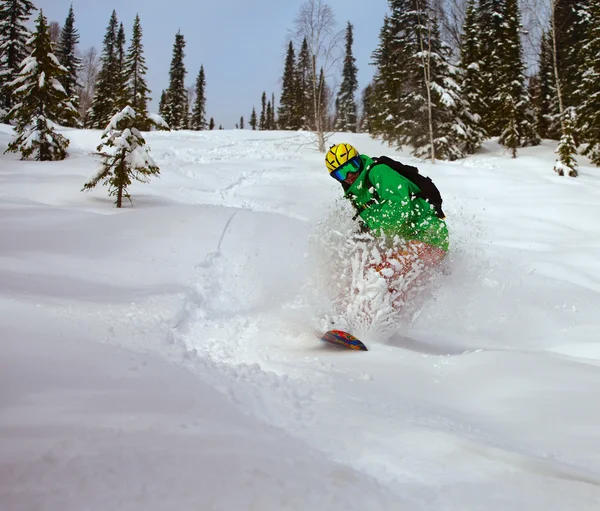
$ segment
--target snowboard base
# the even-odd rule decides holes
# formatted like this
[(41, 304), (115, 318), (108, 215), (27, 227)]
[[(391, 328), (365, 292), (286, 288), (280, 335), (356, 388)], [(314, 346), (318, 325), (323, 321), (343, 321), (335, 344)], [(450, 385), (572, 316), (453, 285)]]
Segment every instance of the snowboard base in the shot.
[(358, 339), (349, 333), (339, 330), (331, 330), (318, 335), (322, 341), (341, 347), (355, 350), (368, 351), (367, 347)]

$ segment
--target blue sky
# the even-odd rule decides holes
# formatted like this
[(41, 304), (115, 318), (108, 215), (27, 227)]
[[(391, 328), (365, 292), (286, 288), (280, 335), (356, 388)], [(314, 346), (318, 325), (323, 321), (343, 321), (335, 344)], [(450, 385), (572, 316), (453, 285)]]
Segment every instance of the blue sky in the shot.
[[(116, 10), (119, 21), (124, 23), (129, 44), (131, 29), (136, 13), (140, 15), (143, 32), (143, 40), (148, 67), (148, 83), (152, 91), (151, 109), (156, 110), (161, 90), (167, 87), (170, 62), (175, 34), (180, 29), (186, 40), (186, 85), (194, 85), (201, 64), (205, 68), (207, 84), (207, 115), (226, 128), (232, 128), (243, 114), (247, 123), (253, 106), (259, 109), (262, 91), (275, 92), (278, 101), (288, 34), (293, 26), (303, 0), (172, 0), (168, 2), (149, 0), (130, 0), (110, 2), (103, 0), (33, 0), (36, 7), (41, 8), (48, 19), (63, 24), (68, 12), (69, 4), (73, 3), (81, 50), (94, 46), (101, 52), (103, 38), (112, 10)], [(369, 65), (372, 53), (378, 43), (379, 32), (388, 9), (388, 0), (328, 0), (336, 15), (338, 29), (343, 29), (349, 20), (354, 26), (354, 55), (357, 61), (360, 90), (367, 85), (373, 74), (373, 66)]]

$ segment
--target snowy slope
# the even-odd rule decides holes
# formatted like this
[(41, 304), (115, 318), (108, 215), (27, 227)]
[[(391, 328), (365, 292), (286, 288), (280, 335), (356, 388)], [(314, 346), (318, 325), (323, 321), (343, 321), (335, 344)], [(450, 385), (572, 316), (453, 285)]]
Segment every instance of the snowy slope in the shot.
[[(100, 131), (64, 130), (71, 141), (71, 158), (61, 163), (20, 162), (15, 155), (0, 156), (0, 509), (157, 509), (270, 509), (600, 510), (600, 413), (596, 405), (600, 388), (600, 230), (595, 215), (600, 196), (598, 170), (583, 163), (579, 180), (554, 176), (552, 144), (526, 149), (513, 161), (492, 141), (473, 157), (455, 163), (417, 163), (442, 189), (452, 240), (450, 261), (422, 300), (398, 319), (396, 331), (384, 336), (364, 330), (369, 353), (346, 352), (320, 345), (312, 331), (325, 325), (326, 296), (312, 284), (318, 271), (333, 275), (345, 262), (324, 259), (318, 249), (348, 226), (338, 184), (328, 177), (307, 133), (233, 131), (152, 133), (147, 137), (162, 177), (131, 189), (135, 207), (116, 211), (102, 188), (85, 194), (79, 191), (97, 164), (91, 154), (100, 139)], [(387, 154), (412, 161), (363, 135), (335, 135), (333, 141), (349, 141), (369, 155)], [(9, 143), (10, 127), (0, 125), (0, 151)]]

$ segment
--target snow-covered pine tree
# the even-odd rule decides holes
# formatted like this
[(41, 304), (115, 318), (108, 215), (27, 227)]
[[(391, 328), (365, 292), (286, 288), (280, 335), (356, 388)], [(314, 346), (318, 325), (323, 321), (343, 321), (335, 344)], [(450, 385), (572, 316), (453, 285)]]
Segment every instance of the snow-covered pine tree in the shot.
[(371, 119), (373, 115), (372, 104), (373, 87), (372, 82), (363, 89), (362, 96), (362, 114), (359, 126), (359, 131), (369, 133), (371, 133)]
[(82, 191), (93, 189), (100, 181), (104, 185), (109, 186), (109, 196), (116, 197), (115, 204), (117, 208), (121, 208), (124, 198), (131, 200), (128, 188), (134, 180), (146, 184), (151, 176), (159, 175), (160, 171), (153, 159), (142, 135), (137, 127), (136, 112), (128, 105), (120, 112), (112, 117), (102, 136), (102, 143), (98, 146), (96, 154), (102, 158), (101, 166), (97, 172), (84, 186)]
[(556, 42), (557, 62), (561, 96), (564, 108), (581, 104), (585, 97), (578, 94), (583, 77), (583, 73), (588, 69), (589, 62), (583, 47), (587, 40), (588, 28), (593, 25), (589, 12), (590, 7), (594, 0), (551, 0), (553, 7), (554, 22)]
[(523, 53), (521, 41), (521, 27), (520, 14), (517, 0), (504, 0), (502, 15), (503, 22), (501, 26), (500, 39), (496, 44), (498, 59), (495, 79), (497, 91), (493, 99), (493, 104), (497, 109), (495, 113), (495, 125), (499, 130), (499, 142), (514, 152), (515, 137), (518, 137), (518, 146), (525, 146), (536, 145), (540, 143), (539, 137), (535, 130), (535, 118), (525, 80)]
[(294, 130), (299, 128), (298, 110), (295, 102), (297, 98), (296, 84), (295, 59), (295, 53), (293, 44), (290, 40), (287, 51), (282, 81), (282, 90), (278, 110), (279, 128), (283, 130)]
[(31, 38), (31, 33), (26, 25), (31, 15), (36, 8), (30, 0), (1, 0), (0, 5), (0, 122), (2, 122), (5, 116), (15, 103), (12, 97), (12, 89), (8, 86), (20, 73), (22, 61), (28, 56), (30, 52), (27, 47), (27, 41)]
[(256, 112), (255, 107), (253, 107), (249, 123), (252, 129), (252, 130), (256, 130), (257, 126), (257, 116)]
[(589, 22), (583, 47), (584, 59), (587, 65), (582, 75), (582, 82), (579, 90), (575, 92), (576, 97), (583, 98), (578, 110), (579, 119), (578, 123), (580, 136), (583, 147), (582, 155), (588, 156), (595, 165), (600, 166), (600, 0), (590, 0), (589, 11)]
[(554, 171), (560, 176), (564, 176), (566, 171), (570, 177), (578, 177), (577, 163), (575, 157), (577, 153), (576, 145), (574, 139), (575, 111), (575, 107), (567, 107), (563, 114), (563, 118), (561, 123), (562, 127), (562, 135), (557, 150), (558, 158), (554, 167)]
[(166, 90), (162, 90), (158, 108), (159, 114), (161, 117), (166, 118), (167, 107), (168, 101), (167, 102), (168, 96), (168, 94)]
[(297, 108), (296, 117), (299, 121), (299, 128), (305, 130), (310, 130), (314, 124), (313, 120), (314, 116), (314, 108), (312, 104), (312, 97), (311, 93), (313, 80), (312, 79), (312, 69), (307, 39), (304, 38), (297, 60), (296, 69), (296, 95), (295, 104)]
[(195, 100), (192, 112), (190, 129), (195, 130), (206, 130), (207, 126), (206, 119), (206, 96), (205, 91), (206, 85), (205, 74), (203, 66), (202, 64), (196, 81), (196, 91)]
[(167, 96), (167, 104), (165, 110), (165, 119), (171, 128), (175, 130), (184, 129), (187, 122), (187, 114), (186, 107), (187, 93), (185, 85), (185, 79), (186, 71), (184, 63), (185, 38), (179, 31), (175, 37), (172, 60), (170, 70), (170, 81)]
[(61, 160), (65, 158), (69, 141), (55, 130), (56, 123), (77, 117), (77, 112), (70, 102), (67, 94), (61, 82), (68, 74), (67, 70), (61, 66), (57, 58), (52, 52), (52, 47), (46, 19), (41, 10), (35, 24), (36, 30), (33, 36), (28, 42), (32, 49), (30, 56), (23, 60), (21, 71), (15, 80), (9, 84), (11, 95), (17, 102), (8, 115), (9, 119), (16, 121), (15, 137), (8, 147), (6, 152), (20, 152), (23, 160), (31, 158), (41, 161)]
[(357, 71), (356, 60), (353, 55), (352, 51), (353, 41), (353, 25), (348, 21), (346, 32), (346, 36), (345, 54), (342, 75), (342, 82), (337, 96), (336, 105), (336, 122), (334, 127), (336, 131), (343, 131), (356, 132), (358, 127), (357, 124), (357, 109), (355, 95), (358, 88)]
[(149, 129), (152, 124), (148, 116), (148, 105), (150, 89), (148, 88), (145, 76), (148, 70), (143, 52), (142, 35), (142, 30), (139, 15), (136, 15), (134, 22), (131, 41), (125, 60), (125, 75), (127, 78), (127, 102), (136, 113), (136, 124), (138, 128), (144, 131)]
[[(63, 78), (62, 83), (72, 105), (79, 111), (79, 97), (77, 89), (78, 85), (77, 78), (78, 73), (81, 63), (81, 59), (77, 57), (76, 48), (79, 41), (79, 35), (74, 25), (75, 21), (73, 5), (71, 5), (64, 25), (60, 33), (57, 55), (60, 64), (67, 69), (68, 75)], [(80, 126), (80, 120), (69, 115), (67, 119), (63, 120), (61, 123), (67, 126)]]
[(436, 18), (425, 0), (390, 0), (391, 13), (385, 20), (380, 36), (380, 44), (373, 57), (377, 68), (374, 80), (372, 103), (373, 110), (379, 113), (370, 120), (375, 135), (381, 134), (384, 139), (399, 146), (412, 145), (415, 156), (437, 159), (454, 159), (463, 156), (459, 138), (464, 130), (462, 120), (456, 116), (457, 105), (461, 100), (458, 86), (454, 78), (454, 70), (450, 63), (450, 49), (441, 42)]
[(479, 32), (475, 0), (468, 0), (460, 47), (460, 72), (459, 79), (462, 98), (468, 102), (468, 108), (461, 108), (458, 114), (464, 123), (465, 131), (463, 137), (464, 149), (466, 153), (473, 154), (481, 145), (487, 136), (481, 122), (482, 116), (486, 108), (482, 95), (481, 68), (481, 48), (479, 40)]
[(103, 49), (101, 57), (101, 68), (97, 79), (94, 96), (88, 121), (88, 127), (93, 128), (101, 129), (107, 125), (112, 117), (118, 112), (118, 100), (120, 93), (116, 87), (122, 82), (119, 73), (119, 49), (117, 44), (118, 26), (116, 11), (113, 10), (111, 16), (106, 32), (103, 43)]
[(538, 71), (536, 77), (535, 96), (534, 100), (536, 120), (536, 128), (539, 135), (543, 138), (559, 140), (560, 136), (559, 109), (556, 87), (556, 79), (554, 69), (552, 44), (550, 31), (545, 31), (542, 35), (538, 60)]
[(266, 91), (263, 91), (261, 98), (261, 112), (259, 122), (259, 130), (263, 130), (267, 129), (266, 107), (267, 100)]
[(121, 21), (117, 35), (116, 44), (117, 64), (118, 68), (116, 74), (117, 83), (116, 88), (116, 109), (120, 112), (126, 106), (131, 106), (128, 84), (128, 79), (126, 65), (126, 59), (127, 55), (125, 47), (126, 41), (126, 37), (123, 23)]

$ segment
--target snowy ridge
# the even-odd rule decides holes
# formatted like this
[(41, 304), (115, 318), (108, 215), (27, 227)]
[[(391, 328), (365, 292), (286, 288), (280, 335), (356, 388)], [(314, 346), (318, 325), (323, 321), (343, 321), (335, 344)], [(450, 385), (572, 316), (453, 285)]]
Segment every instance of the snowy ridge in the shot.
[[(86, 194), (78, 192), (96, 161), (89, 156), (100, 141), (101, 131), (63, 130), (71, 140), (72, 157), (58, 165), (19, 161), (13, 155), (0, 158), (0, 231), (3, 241), (0, 251), (0, 404), (0, 435), (7, 440), (0, 449), (0, 509), (158, 509), (363, 510), (596, 510), (600, 504), (600, 417), (594, 405), (600, 390), (599, 231), (595, 217), (600, 191), (596, 170), (581, 162), (582, 178), (573, 180), (552, 175), (553, 146), (530, 148), (514, 161), (492, 142), (471, 159), (450, 164), (416, 164), (441, 187), (452, 239), (448, 269), (431, 283), (429, 293), (397, 319), (396, 331), (367, 331), (368, 353), (345, 352), (319, 344), (313, 332), (327, 323), (330, 301), (316, 284), (320, 272), (331, 277), (349, 261), (327, 257), (350, 226), (338, 186), (323, 169), (322, 156), (306, 143), (309, 134), (249, 131), (144, 133), (162, 177), (130, 188), (134, 207), (116, 211), (102, 188)], [(371, 155), (387, 154), (416, 163), (362, 135), (335, 135)], [(10, 127), (0, 125), (0, 151), (9, 141)]]

